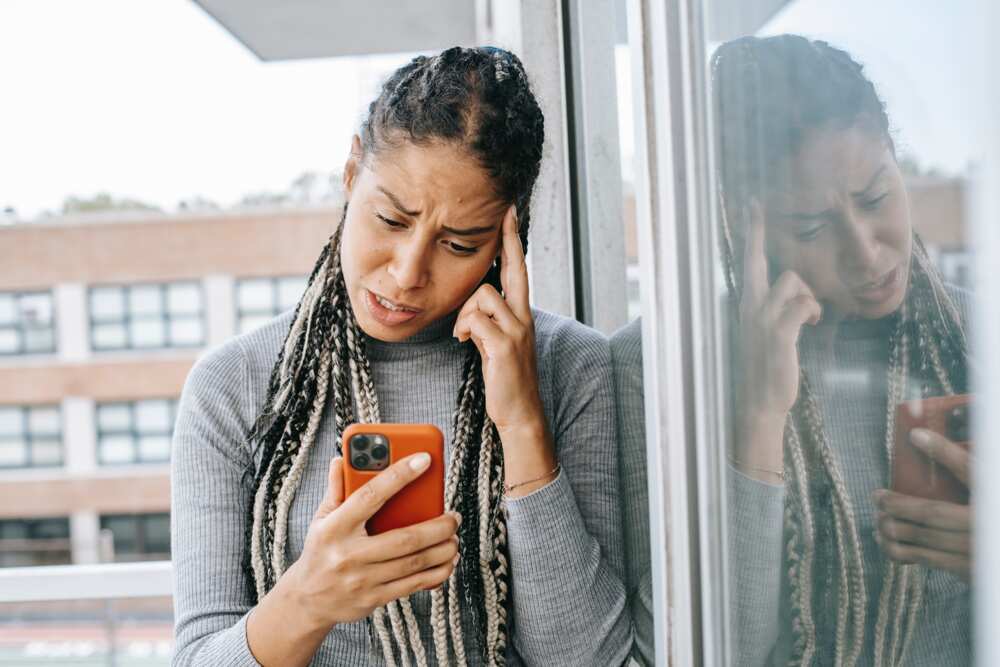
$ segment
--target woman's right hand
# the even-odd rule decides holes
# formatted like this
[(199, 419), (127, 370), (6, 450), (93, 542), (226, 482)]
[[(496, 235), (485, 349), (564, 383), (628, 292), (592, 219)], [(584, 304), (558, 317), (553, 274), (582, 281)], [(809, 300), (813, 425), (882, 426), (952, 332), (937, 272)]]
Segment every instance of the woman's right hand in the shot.
[(425, 454), (417, 454), (401, 460), (380, 473), (345, 500), (342, 458), (334, 458), (329, 467), (327, 491), (310, 524), (301, 556), (282, 577), (283, 583), (292, 587), (304, 611), (319, 623), (327, 627), (364, 618), (376, 608), (396, 599), (441, 585), (453, 571), (458, 550), (457, 530), (460, 520), (458, 513), (448, 513), (422, 523), (372, 536), (367, 533), (365, 523), (386, 501), (427, 470), (431, 459)]
[(772, 471), (780, 477), (783, 455), (782, 445), (785, 420), (797, 398), (799, 385), (799, 359), (796, 345), (802, 326), (818, 324), (822, 314), (821, 307), (811, 290), (796, 272), (786, 271), (770, 286), (765, 246), (765, 225), (759, 204), (755, 202), (749, 206), (750, 217), (748, 234), (744, 250), (744, 286), (740, 309), (742, 380), (740, 412), (742, 431), (736, 454), (737, 462), (748, 472)]

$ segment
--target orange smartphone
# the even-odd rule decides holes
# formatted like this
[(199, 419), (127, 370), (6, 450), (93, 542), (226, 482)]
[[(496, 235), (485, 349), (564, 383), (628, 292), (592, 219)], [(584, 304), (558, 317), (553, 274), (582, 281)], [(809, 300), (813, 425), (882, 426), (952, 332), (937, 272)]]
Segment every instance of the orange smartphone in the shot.
[(910, 431), (915, 428), (924, 428), (938, 433), (968, 450), (970, 446), (970, 411), (973, 397), (969, 394), (904, 401), (897, 406), (891, 489), (902, 494), (954, 503), (969, 504), (969, 489), (944, 466), (933, 461), (913, 445), (910, 439)]
[(385, 503), (366, 523), (368, 534), (375, 535), (435, 518), (444, 513), (444, 484), (445, 472), (443, 435), (436, 426), (429, 424), (352, 424), (343, 432), (342, 443), (344, 466), (345, 498), (349, 496), (389, 466), (410, 455), (425, 452), (431, 456), (431, 465), (422, 475), (402, 489)]

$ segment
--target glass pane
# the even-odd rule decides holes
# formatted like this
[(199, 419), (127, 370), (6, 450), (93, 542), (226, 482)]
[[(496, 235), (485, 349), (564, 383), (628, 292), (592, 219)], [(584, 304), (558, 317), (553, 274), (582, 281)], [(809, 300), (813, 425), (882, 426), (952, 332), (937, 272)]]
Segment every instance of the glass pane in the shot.
[(137, 532), (138, 527), (136, 518), (131, 516), (125, 517), (102, 517), (101, 522), (102, 528), (110, 530), (114, 537), (114, 549), (116, 554), (123, 553), (132, 553), (136, 551), (138, 535)]
[(58, 435), (61, 431), (61, 418), (59, 408), (51, 407), (35, 407), (30, 409), (29, 414), (28, 428), (31, 434), (36, 437), (42, 435)]
[(43, 294), (26, 294), (21, 296), (20, 303), (21, 316), (25, 324), (33, 326), (45, 325), (51, 323), (53, 318), (52, 295), (45, 293)]
[(239, 281), (237, 290), (238, 308), (242, 311), (264, 311), (271, 312), (275, 308), (273, 286), (271, 279), (247, 279)]
[[(977, 16), (972, 3), (913, 7), (887, 2), (861, 19), (845, 5), (792, 0), (779, 13), (742, 24), (748, 33), (712, 46), (703, 64), (709, 76), (717, 166), (709, 193), (718, 200), (716, 264), (724, 323), (719, 339), (728, 362), (725, 402), (733, 407), (727, 441), (717, 455), (727, 484), (731, 638), (733, 664), (850, 664), (971, 665), (974, 581), (970, 577), (974, 496), (965, 472), (975, 437), (971, 433), (970, 331), (977, 284), (953, 268), (973, 256), (972, 229), (977, 220), (967, 201), (978, 180), (970, 165), (987, 165), (974, 91), (929, 71), (926, 62), (954, 71), (978, 72)], [(932, 461), (920, 444), (929, 437), (958, 464)], [(736, 22), (746, 3), (708, 3)], [(935, 39), (923, 39), (932, 24)]]
[(127, 339), (125, 326), (121, 324), (104, 324), (94, 326), (92, 330), (93, 344), (94, 349), (120, 349), (127, 346)]
[(107, 464), (113, 464), (130, 463), (135, 460), (135, 451), (132, 437), (122, 436), (105, 436), (100, 439), (99, 446), (99, 458), (102, 463)]
[(167, 297), (168, 295), (167, 306), (169, 314), (196, 314), (201, 312), (201, 290), (199, 285), (195, 284), (173, 284), (168, 286)]
[(56, 539), (69, 537), (69, 520), (65, 518), (49, 518), (32, 521), (31, 532), (32, 537), (36, 539)]
[(144, 524), (145, 550), (149, 553), (169, 553), (170, 549), (170, 521), (168, 513), (160, 515), (151, 515), (144, 518)]
[(152, 319), (133, 320), (129, 327), (132, 346), (138, 348), (145, 348), (162, 347), (165, 345), (164, 324), (160, 318)]
[(139, 438), (139, 459), (144, 462), (164, 462), (169, 460), (171, 439), (167, 436), (144, 436)]
[(132, 287), (129, 291), (129, 309), (132, 317), (147, 315), (156, 315), (162, 312), (163, 308), (162, 299), (162, 291), (160, 285), (141, 285)]
[(104, 433), (115, 431), (130, 431), (132, 428), (132, 422), (130, 406), (127, 404), (104, 404), (97, 407), (98, 428)]
[(18, 407), (0, 407), (0, 436), (19, 435), (23, 434), (25, 429), (24, 416), (22, 408)]
[(172, 318), (169, 324), (170, 332), (170, 344), (174, 346), (189, 346), (198, 345), (203, 342), (203, 329), (201, 317), (180, 317), (178, 318)]
[(26, 521), (16, 520), (2, 520), (0, 523), (0, 539), (21, 540), (29, 538), (29, 525)]
[(120, 320), (124, 318), (125, 307), (123, 290), (119, 287), (98, 287), (92, 289), (90, 293), (91, 316), (95, 321), (106, 320)]
[(142, 400), (135, 403), (135, 430), (142, 433), (160, 433), (169, 431), (171, 426), (169, 405), (166, 400)]
[(18, 322), (19, 313), (16, 304), (15, 295), (11, 293), (0, 293), (0, 325), (5, 324), (12, 324)]
[(32, 440), (31, 446), (32, 464), (36, 466), (50, 466), (61, 465), (63, 462), (63, 448), (62, 441), (58, 439), (45, 438)]
[(26, 352), (48, 352), (54, 350), (55, 346), (55, 331), (51, 328), (29, 328), (25, 330), (24, 340)]
[(0, 467), (16, 467), (25, 466), (29, 463), (27, 443), (22, 439), (0, 438)]
[(0, 328), (0, 354), (12, 354), (21, 352), (21, 335), (19, 330), (11, 328)]
[(280, 313), (294, 308), (297, 304), (308, 283), (308, 278), (300, 277), (293, 278), (283, 278), (278, 281), (278, 309)]

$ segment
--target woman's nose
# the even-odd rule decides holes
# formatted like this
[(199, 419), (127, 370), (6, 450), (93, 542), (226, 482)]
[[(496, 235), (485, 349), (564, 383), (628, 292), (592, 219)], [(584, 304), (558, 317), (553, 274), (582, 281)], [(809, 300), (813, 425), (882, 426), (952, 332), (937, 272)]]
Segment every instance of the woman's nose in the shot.
[(395, 281), (399, 289), (404, 290), (415, 289), (423, 287), (427, 284), (429, 275), (428, 271), (430, 250), (424, 242), (417, 238), (413, 238), (407, 242), (401, 243), (397, 248), (388, 269), (389, 273)]
[[(879, 252), (879, 244), (872, 226), (869, 222), (849, 214), (843, 219), (843, 240), (841, 265), (848, 271), (854, 273), (867, 273), (873, 269), (878, 270), (882, 268), (878, 266)], [(856, 275), (851, 277), (855, 282), (861, 279)]]

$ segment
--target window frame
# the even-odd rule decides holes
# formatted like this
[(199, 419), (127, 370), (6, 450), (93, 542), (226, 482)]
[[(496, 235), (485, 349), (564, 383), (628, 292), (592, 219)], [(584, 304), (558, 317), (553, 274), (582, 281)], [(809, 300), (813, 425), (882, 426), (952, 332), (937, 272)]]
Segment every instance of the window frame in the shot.
[[(25, 470), (39, 470), (63, 468), (66, 464), (66, 451), (64, 435), (64, 417), (61, 404), (53, 403), (41, 403), (37, 404), (12, 404), (0, 405), (0, 409), (7, 410), (15, 410), (19, 412), (22, 425), (22, 439), (27, 450), (28, 462), (22, 465), (5, 465), (0, 462), (0, 471)], [(58, 430), (54, 436), (36, 434), (30, 427), (30, 414), (32, 410), (56, 410), (59, 419)], [(60, 446), (60, 454), (58, 463), (44, 464), (34, 464), (34, 445), (37, 440), (48, 440), (53, 438), (57, 439)], [(0, 435), (0, 447), (5, 442), (15, 440), (4, 435)]]
[[(170, 553), (169, 536), (169, 524), (170, 516), (169, 512), (148, 512), (144, 513), (124, 513), (100, 514), (98, 518), (99, 531), (109, 530), (114, 536), (114, 531), (106, 522), (113, 521), (130, 520), (135, 530), (136, 540), (136, 546), (134, 551), (124, 554), (127, 558), (118, 561), (117, 548), (114, 553), (115, 562), (143, 562), (169, 560)], [(167, 519), (168, 531), (168, 552), (147, 550), (147, 533), (149, 529), (148, 523), (155, 519)], [(168, 559), (163, 559), (162, 555), (167, 555)], [(149, 558), (145, 556), (154, 556), (154, 558)]]
[[(267, 316), (270, 320), (287, 311), (279, 307), (280, 301), (279, 294), (282, 281), (299, 280), (305, 281), (303, 291), (308, 285), (309, 275), (282, 275), (280, 276), (247, 276), (235, 278), (233, 288), (233, 306), (235, 315), (234, 330), (236, 335), (241, 335), (258, 327), (243, 328), (243, 318)], [(270, 283), (273, 307), (269, 310), (261, 309), (245, 309), (242, 305), (240, 299), (240, 289), (243, 283), (261, 281)]]
[[(152, 465), (169, 463), (169, 455), (164, 459), (154, 459), (150, 460), (142, 458), (139, 440), (144, 436), (165, 436), (172, 441), (174, 427), (179, 406), (179, 397), (160, 397), (118, 401), (96, 402), (94, 406), (94, 427), (96, 439), (96, 462), (99, 467), (107, 467), (137, 465)], [(150, 431), (140, 431), (137, 425), (137, 412), (138, 404), (146, 402), (158, 402), (163, 400), (167, 403), (169, 427), (166, 432)], [(122, 436), (127, 435), (131, 440), (133, 456), (130, 461), (106, 461), (103, 454), (102, 440), (106, 436)], [(101, 409), (108, 407), (127, 407), (129, 414), (129, 429), (105, 431), (101, 425)]]
[[(19, 344), (16, 351), (7, 352), (0, 348), (0, 358), (10, 358), (39, 355), (52, 355), (57, 353), (59, 345), (58, 336), (58, 327), (55, 295), (53, 289), (36, 289), (32, 290), (0, 290), (0, 296), (9, 296), (13, 298), (17, 309), (17, 317), (12, 322), (0, 322), (0, 330), (8, 330), (16, 332)], [(21, 315), (21, 302), (24, 297), (45, 296), (49, 299), (51, 315), (49, 326), (51, 330), (51, 346), (43, 349), (33, 350), (28, 350), (26, 346), (26, 335), (29, 328)]]
[[(86, 303), (88, 324), (89, 346), (92, 353), (99, 354), (127, 351), (147, 352), (161, 350), (189, 350), (203, 348), (208, 341), (206, 310), (206, 295), (201, 279), (186, 279), (160, 282), (114, 283), (88, 285)], [(197, 289), (200, 301), (197, 314), (176, 314), (177, 319), (197, 319), (200, 325), (200, 336), (197, 342), (181, 344), (176, 344), (171, 341), (170, 326), (173, 319), (169, 306), (169, 289), (174, 286), (189, 286)], [(123, 309), (121, 318), (100, 319), (94, 316), (94, 292), (116, 288), (123, 298)], [(134, 317), (129, 305), (131, 292), (135, 289), (147, 289), (151, 287), (158, 288), (159, 312), (155, 315)], [(136, 345), (132, 335), (132, 322), (137, 321), (159, 321), (162, 328), (165, 344), (156, 346), (146, 346)], [(108, 325), (119, 325), (123, 327), (125, 336), (125, 344), (118, 346), (103, 346), (96, 343), (95, 328)]]

